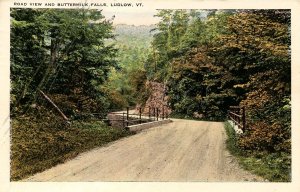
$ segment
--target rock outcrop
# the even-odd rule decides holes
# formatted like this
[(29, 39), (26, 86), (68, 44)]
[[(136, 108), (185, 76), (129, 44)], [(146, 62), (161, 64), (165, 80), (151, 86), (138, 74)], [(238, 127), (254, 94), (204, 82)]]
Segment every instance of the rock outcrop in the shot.
[(166, 116), (164, 117), (169, 116), (170, 112), (171, 114), (171, 110), (168, 106), (168, 96), (166, 95), (167, 89), (167, 88), (163, 83), (153, 82), (149, 82), (149, 80), (146, 84), (146, 86), (150, 93), (150, 95), (147, 101), (146, 102), (145, 106), (143, 109), (143, 113), (145, 114), (149, 114), (149, 109), (152, 115), (154, 115), (154, 110), (157, 110), (158, 108), (159, 116), (159, 117)]

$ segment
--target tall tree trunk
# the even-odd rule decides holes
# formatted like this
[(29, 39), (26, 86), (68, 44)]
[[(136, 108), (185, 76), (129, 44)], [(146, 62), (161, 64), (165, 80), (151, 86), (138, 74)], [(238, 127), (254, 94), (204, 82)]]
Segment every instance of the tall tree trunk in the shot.
[[(37, 90), (41, 90), (45, 84), (46, 84), (51, 76), (51, 72), (52, 74), (54, 67), (55, 69), (55, 64), (56, 62), (58, 49), (59, 45), (59, 41), (57, 39), (53, 38), (51, 38), (51, 44), (50, 57), (50, 61), (48, 65), (44, 75), (42, 79), (38, 85), (37, 88)], [(35, 97), (36, 99), (36, 96)]]

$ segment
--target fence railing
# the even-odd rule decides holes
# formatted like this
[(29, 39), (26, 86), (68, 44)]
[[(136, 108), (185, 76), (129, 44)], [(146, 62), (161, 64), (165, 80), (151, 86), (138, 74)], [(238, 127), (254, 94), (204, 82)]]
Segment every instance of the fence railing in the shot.
[(230, 106), (229, 110), (228, 111), (228, 118), (233, 121), (235, 125), (236, 125), (243, 131), (247, 130), (246, 129), (246, 124), (245, 111), (245, 107), (234, 106)]
[(145, 122), (156, 121), (161, 120), (168, 119), (169, 114), (168, 113), (164, 106), (160, 109), (161, 108), (150, 107), (142, 111), (142, 108), (138, 108), (138, 112), (136, 113), (131, 113), (129, 112), (133, 110), (130, 110), (128, 106), (125, 111), (113, 112), (110, 113), (110, 115), (120, 116), (117, 118), (110, 118), (107, 120), (111, 123), (115, 121), (116, 122), (120, 122), (123, 128), (125, 128), (131, 125), (145, 123)]

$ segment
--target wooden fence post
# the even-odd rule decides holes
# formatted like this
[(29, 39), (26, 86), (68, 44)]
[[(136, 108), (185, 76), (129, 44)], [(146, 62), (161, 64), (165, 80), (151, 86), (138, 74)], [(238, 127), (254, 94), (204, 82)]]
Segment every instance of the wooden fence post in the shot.
[(227, 112), (227, 116), (230, 120), (230, 114), (228, 109)]
[(139, 123), (141, 124), (141, 115), (142, 111), (141, 110), (141, 106), (139, 109), (139, 121), (140, 119)]
[(156, 114), (156, 110), (154, 106), (153, 111), (154, 120), (155, 122)]
[[(239, 125), (237, 126), (240, 126), (241, 122), (241, 118), (237, 116), (237, 121)], [(238, 109), (236, 113), (239, 115), (241, 114), (240, 109), (239, 111)]]
[(166, 112), (165, 110), (166, 119), (168, 119), (168, 114), (169, 116), (168, 112), (168, 108), (166, 104)]
[(127, 128), (129, 125), (129, 107), (127, 107), (127, 118), (126, 116), (127, 123), (126, 121)]
[(123, 119), (122, 123), (123, 121), (123, 128), (125, 128), (125, 113), (123, 111), (123, 116), (122, 121)]
[(245, 107), (242, 107), (242, 121), (243, 131), (247, 130), (246, 129), (246, 122), (245, 111)]

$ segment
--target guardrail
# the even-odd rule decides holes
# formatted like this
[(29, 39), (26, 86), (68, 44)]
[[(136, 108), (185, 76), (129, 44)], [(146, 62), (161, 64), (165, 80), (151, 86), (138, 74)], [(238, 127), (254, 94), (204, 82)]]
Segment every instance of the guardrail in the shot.
[(119, 116), (118, 118), (108, 118), (107, 120), (110, 122), (114, 121), (117, 122), (121, 122), (117, 124), (122, 124), (117, 127), (123, 126), (121, 127), (125, 128), (131, 125), (140, 124), (146, 122), (154, 121), (158, 121), (160, 118), (161, 120), (168, 119), (169, 114), (165, 111), (165, 107), (162, 107), (161, 111), (159, 108), (150, 107), (147, 109), (145, 110), (144, 108), (144, 113), (142, 112), (142, 108), (140, 108), (138, 109), (138, 113), (130, 113), (129, 106), (128, 108), (127, 106), (126, 111), (116, 112), (112, 112), (108, 114), (112, 115)]
[(233, 121), (235, 125), (236, 125), (244, 132), (246, 129), (246, 124), (245, 111), (245, 107), (235, 106), (230, 106), (228, 112), (228, 118)]

